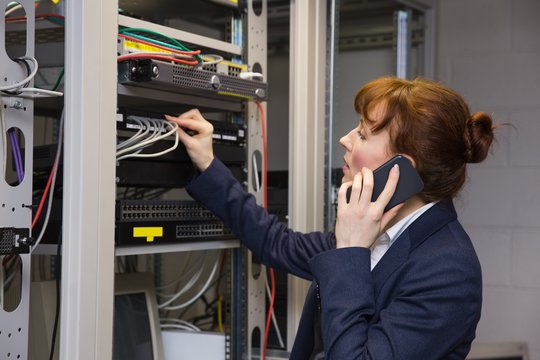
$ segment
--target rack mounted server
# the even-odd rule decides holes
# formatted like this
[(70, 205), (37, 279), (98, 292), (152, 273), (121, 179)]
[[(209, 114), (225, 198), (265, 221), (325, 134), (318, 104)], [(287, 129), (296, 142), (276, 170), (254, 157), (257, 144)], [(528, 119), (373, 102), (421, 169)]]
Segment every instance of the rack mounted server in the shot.
[(240, 78), (239, 73), (234, 73), (230, 75), (202, 69), (151, 59), (134, 59), (118, 62), (118, 83), (125, 85), (136, 86), (182, 93), (199, 94), (203, 96), (226, 96), (234, 99), (264, 101), (268, 100), (268, 84), (260, 81)]

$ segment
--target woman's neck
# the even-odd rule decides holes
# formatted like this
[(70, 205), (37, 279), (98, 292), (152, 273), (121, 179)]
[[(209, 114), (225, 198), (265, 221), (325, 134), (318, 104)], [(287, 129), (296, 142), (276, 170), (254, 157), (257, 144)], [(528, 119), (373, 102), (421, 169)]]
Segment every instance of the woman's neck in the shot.
[(404, 218), (418, 209), (427, 204), (428, 203), (423, 200), (418, 196), (416, 195), (406, 201), (400, 210), (399, 210), (397, 215), (390, 221), (385, 230), (391, 227)]

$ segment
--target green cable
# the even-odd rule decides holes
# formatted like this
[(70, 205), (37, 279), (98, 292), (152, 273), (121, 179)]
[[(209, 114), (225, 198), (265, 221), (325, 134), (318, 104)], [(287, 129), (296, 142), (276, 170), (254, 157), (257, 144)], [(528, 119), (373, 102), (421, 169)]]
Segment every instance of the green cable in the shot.
[(55, 24), (64, 26), (65, 25), (65, 21), (61, 19), (54, 17), (46, 17), (44, 18), (51, 22)]
[[(124, 28), (119, 31), (120, 34), (128, 35), (133, 37), (160, 45), (183, 51), (193, 51), (188, 48), (178, 41), (163, 34), (150, 30), (142, 28)], [(147, 33), (152, 35), (161, 37), (165, 39), (174, 44), (174, 45), (140, 35), (133, 33), (134, 32), (140, 32)], [(202, 57), (199, 55), (195, 55), (195, 57), (200, 64), (203, 60)]]
[(55, 83), (54, 88), (53, 86), (52, 91), (56, 91), (60, 86), (64, 76), (64, 68), (62, 68), (61, 72)]

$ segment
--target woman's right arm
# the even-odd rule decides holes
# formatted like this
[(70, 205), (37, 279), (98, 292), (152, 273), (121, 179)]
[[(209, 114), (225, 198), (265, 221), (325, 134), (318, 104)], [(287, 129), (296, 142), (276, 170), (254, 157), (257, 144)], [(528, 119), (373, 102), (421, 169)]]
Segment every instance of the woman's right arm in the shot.
[[(212, 148), (212, 125), (205, 120), (198, 110), (192, 110), (177, 117), (166, 116), (168, 120), (178, 123), (181, 127), (178, 131), (179, 138), (184, 144), (190, 157), (200, 173), (187, 187), (189, 193), (224, 221), (239, 238), (255, 255), (263, 264), (283, 269), (295, 275), (308, 279), (312, 278), (308, 262), (314, 255), (336, 247), (333, 234), (314, 233), (306, 234), (294, 232), (278, 221), (276, 217), (267, 213), (266, 209), (257, 205), (254, 196), (245, 191), (242, 186), (219, 160), (214, 159)], [(192, 136), (188, 135), (184, 129), (188, 129), (196, 133)]]

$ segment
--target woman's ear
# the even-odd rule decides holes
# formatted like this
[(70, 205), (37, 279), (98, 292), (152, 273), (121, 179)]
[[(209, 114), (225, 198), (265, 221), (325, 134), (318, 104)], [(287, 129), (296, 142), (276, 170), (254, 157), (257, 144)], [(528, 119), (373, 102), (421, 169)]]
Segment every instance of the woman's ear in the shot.
[(410, 161), (411, 161), (412, 164), (414, 168), (418, 167), (416, 166), (416, 162), (413, 157), (407, 154), (402, 154), (404, 153), (400, 154), (401, 155), (405, 157)]

